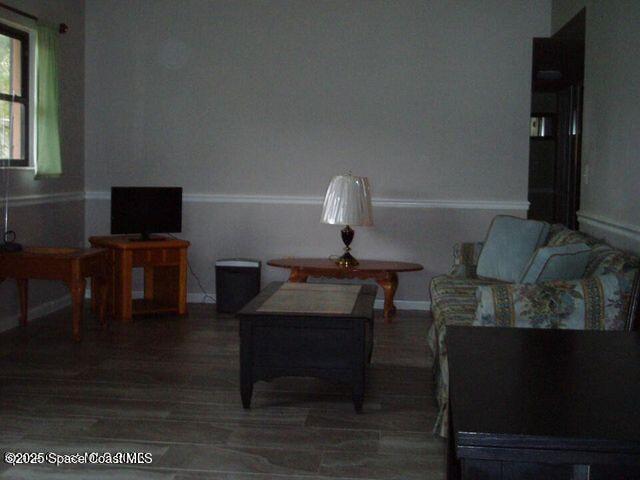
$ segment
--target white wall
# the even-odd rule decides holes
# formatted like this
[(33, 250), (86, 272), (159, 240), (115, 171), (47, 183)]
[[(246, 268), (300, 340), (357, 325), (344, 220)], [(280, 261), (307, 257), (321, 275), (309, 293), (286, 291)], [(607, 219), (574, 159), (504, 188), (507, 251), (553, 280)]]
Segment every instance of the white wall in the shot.
[[(208, 292), (214, 292), (214, 263), (216, 259), (248, 256), (264, 260), (291, 256), (324, 257), (341, 253), (342, 243), (339, 237), (339, 227), (319, 225), (321, 205), (295, 204), (257, 204), (245, 202), (230, 204), (214, 200), (186, 201), (183, 206), (183, 232), (180, 236), (191, 241), (189, 259), (201, 278)], [(395, 297), (400, 300), (398, 307), (414, 309), (426, 308), (428, 297), (427, 287), (430, 277), (447, 271), (452, 263), (452, 243), (454, 239), (483, 239), (488, 225), (496, 213), (495, 209), (378, 207), (374, 209), (376, 228), (355, 228), (354, 254), (360, 258), (378, 258), (422, 263), (426, 269), (421, 272), (400, 274), (400, 285)], [(109, 234), (109, 202), (103, 198), (88, 201), (88, 227), (96, 234)], [(286, 279), (285, 271), (263, 265), (262, 277), (263, 283)], [(194, 294), (200, 293), (195, 281), (189, 277), (189, 291)], [(519, 210), (500, 210), (499, 213), (519, 215)]]
[[(10, 227), (18, 234), (18, 241), (26, 245), (64, 246), (81, 246), (84, 242), (84, 204), (83, 200), (84, 180), (84, 2), (75, 0), (12, 0), (11, 5), (37, 16), (41, 21), (53, 24), (66, 23), (70, 31), (59, 37), (60, 57), (61, 145), (64, 175), (58, 179), (34, 180), (34, 170), (14, 169), (0, 171), (0, 191), (4, 199), (4, 180), (9, 176), (11, 198), (9, 211)], [(67, 291), (65, 287), (51, 282), (31, 281), (30, 286), (30, 313), (32, 317), (58, 307), (64, 302)], [(17, 325), (18, 305), (15, 282), (9, 280), (0, 284), (0, 331)], [(0, 17), (16, 21), (25, 21), (19, 17), (0, 9)]]
[[(332, 175), (349, 171), (371, 178), (375, 199), (416, 200), (420, 208), (376, 208), (373, 229), (357, 229), (354, 250), (361, 257), (422, 261), (426, 273), (402, 276), (398, 299), (426, 302), (428, 277), (447, 270), (452, 242), (482, 238), (491, 217), (497, 213), (525, 214), (528, 170), (528, 131), (532, 37), (550, 34), (550, 2), (512, 1), (455, 2), (427, 1), (181, 1), (121, 1), (89, 0), (86, 5), (86, 189), (92, 194), (86, 206), (86, 235), (108, 233), (108, 203), (104, 195), (112, 185), (182, 185), (188, 198), (205, 201), (186, 203), (184, 237), (194, 242), (190, 257), (208, 289), (213, 290), (212, 259), (235, 255), (266, 259), (279, 255), (327, 255), (339, 252), (338, 228), (319, 224), (320, 208), (304, 198), (289, 202), (281, 196), (321, 197)], [(267, 195), (272, 203), (256, 205), (250, 195)], [(283, 273), (266, 269), (266, 279), (283, 278)], [(480, 202), (497, 202), (482, 211), (472, 209)], [(454, 200), (443, 207), (437, 202)]]
[(583, 167), (580, 220), (582, 229), (599, 236), (604, 236), (611, 242), (625, 248), (640, 251), (640, 140), (640, 56), (640, 2), (617, 0), (600, 1), (594, 0), (554, 0), (552, 19), (554, 32), (558, 30), (582, 8), (586, 6), (585, 83), (584, 104), (584, 130), (582, 156)]

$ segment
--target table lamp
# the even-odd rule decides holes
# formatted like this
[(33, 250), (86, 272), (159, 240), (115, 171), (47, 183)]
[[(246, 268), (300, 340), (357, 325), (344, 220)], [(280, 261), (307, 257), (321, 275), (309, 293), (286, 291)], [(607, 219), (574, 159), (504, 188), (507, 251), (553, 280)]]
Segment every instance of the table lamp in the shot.
[(346, 268), (357, 266), (358, 262), (351, 254), (350, 245), (354, 237), (354, 231), (350, 226), (373, 226), (372, 209), (369, 180), (365, 177), (358, 177), (350, 173), (333, 177), (326, 192), (321, 219), (322, 223), (345, 226), (341, 231), (341, 236), (345, 246), (343, 255), (336, 259), (337, 264)]

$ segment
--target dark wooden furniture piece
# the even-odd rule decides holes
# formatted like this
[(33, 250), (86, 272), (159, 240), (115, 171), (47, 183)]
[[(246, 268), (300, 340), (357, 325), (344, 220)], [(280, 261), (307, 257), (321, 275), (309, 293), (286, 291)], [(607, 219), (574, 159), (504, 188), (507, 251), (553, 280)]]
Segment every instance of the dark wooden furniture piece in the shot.
[(530, 202), (529, 218), (562, 224), (574, 230), (578, 229), (577, 212), (580, 206), (582, 124), (586, 19), (586, 9), (582, 10), (550, 38), (533, 38), (531, 98), (532, 118), (544, 115), (550, 122), (548, 136), (531, 136), (528, 198)]
[(640, 330), (640, 269), (635, 276), (630, 298), (629, 307), (625, 328), (628, 331), (636, 331)]
[(22, 325), (26, 325), (28, 321), (28, 279), (54, 280), (61, 281), (67, 284), (70, 290), (72, 299), (72, 332), (74, 340), (81, 341), (81, 328), (83, 313), (83, 304), (85, 292), (85, 277), (91, 277), (95, 289), (93, 294), (99, 299), (92, 304), (99, 307), (100, 322), (104, 325), (105, 321), (105, 309), (109, 280), (107, 251), (100, 249), (29, 247), (22, 251), (10, 253), (0, 253), (0, 282), (6, 278), (16, 278), (19, 293), (21, 314), (20, 321)]
[(640, 351), (640, 333), (634, 332), (548, 330), (449, 326), (447, 332), (450, 384), (450, 418), (448, 478), (477, 479), (623, 479), (640, 478)]
[(373, 279), (383, 289), (385, 297), (384, 304), (384, 316), (386, 322), (390, 322), (396, 311), (394, 303), (394, 298), (398, 285), (398, 273), (418, 271), (422, 270), (423, 266), (417, 263), (371, 260), (359, 260), (359, 265), (352, 267), (342, 267), (329, 258), (283, 258), (268, 261), (268, 265), (277, 267), (290, 269), (289, 282), (306, 282), (309, 277), (321, 277), (355, 279)]
[(250, 408), (253, 386), (256, 381), (267, 380), (283, 376), (310, 376), (350, 384), (355, 411), (360, 412), (363, 404), (366, 378), (366, 365), (371, 359), (374, 329), (373, 308), (377, 287), (373, 285), (363, 285), (359, 293), (352, 311), (348, 314), (275, 313), (258, 311), (261, 305), (277, 291), (283, 282), (275, 282), (270, 284), (236, 315), (240, 318), (240, 350), (241, 396), (244, 409)]
[[(108, 300), (108, 307), (115, 317), (124, 321), (130, 321), (133, 315), (141, 314), (174, 313), (181, 315), (187, 314), (187, 249), (191, 243), (183, 240), (163, 237), (159, 237), (146, 241), (140, 241), (137, 236), (115, 236), (89, 237), (90, 245), (107, 249), (112, 270), (111, 285), (111, 294)], [(132, 300), (132, 268), (144, 267), (144, 298)]]

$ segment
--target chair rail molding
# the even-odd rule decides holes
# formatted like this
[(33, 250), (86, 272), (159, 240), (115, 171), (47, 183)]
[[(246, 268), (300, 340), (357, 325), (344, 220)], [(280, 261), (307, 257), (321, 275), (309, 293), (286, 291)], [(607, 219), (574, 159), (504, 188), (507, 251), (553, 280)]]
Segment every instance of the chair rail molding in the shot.
[[(423, 199), (373, 198), (373, 206), (391, 208), (446, 209), (504, 210), (514, 210), (527, 211), (529, 207), (529, 201), (489, 200), (457, 200)], [(184, 203), (228, 203), (251, 204), (278, 204), (301, 205), (322, 205), (324, 198), (317, 196), (262, 195), (224, 194), (183, 194)], [(110, 200), (110, 191), (87, 191), (85, 196), (86, 200)]]
[(9, 208), (36, 205), (81, 201), (85, 201), (85, 193), (82, 191), (72, 191), (70, 192), (42, 193), (40, 194), (16, 195), (9, 196)]
[(640, 226), (618, 221), (607, 216), (583, 211), (579, 211), (577, 214), (579, 220), (582, 224), (612, 233), (612, 234), (628, 238), (632, 240), (640, 243)]

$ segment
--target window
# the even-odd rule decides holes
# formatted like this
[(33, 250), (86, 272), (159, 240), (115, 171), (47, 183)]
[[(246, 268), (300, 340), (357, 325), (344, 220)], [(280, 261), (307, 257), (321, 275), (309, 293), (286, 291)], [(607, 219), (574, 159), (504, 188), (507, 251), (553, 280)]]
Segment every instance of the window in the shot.
[(30, 95), (29, 82), (29, 34), (25, 32), (0, 23), (0, 166), (25, 167), (30, 166), (29, 131), (29, 99)]

